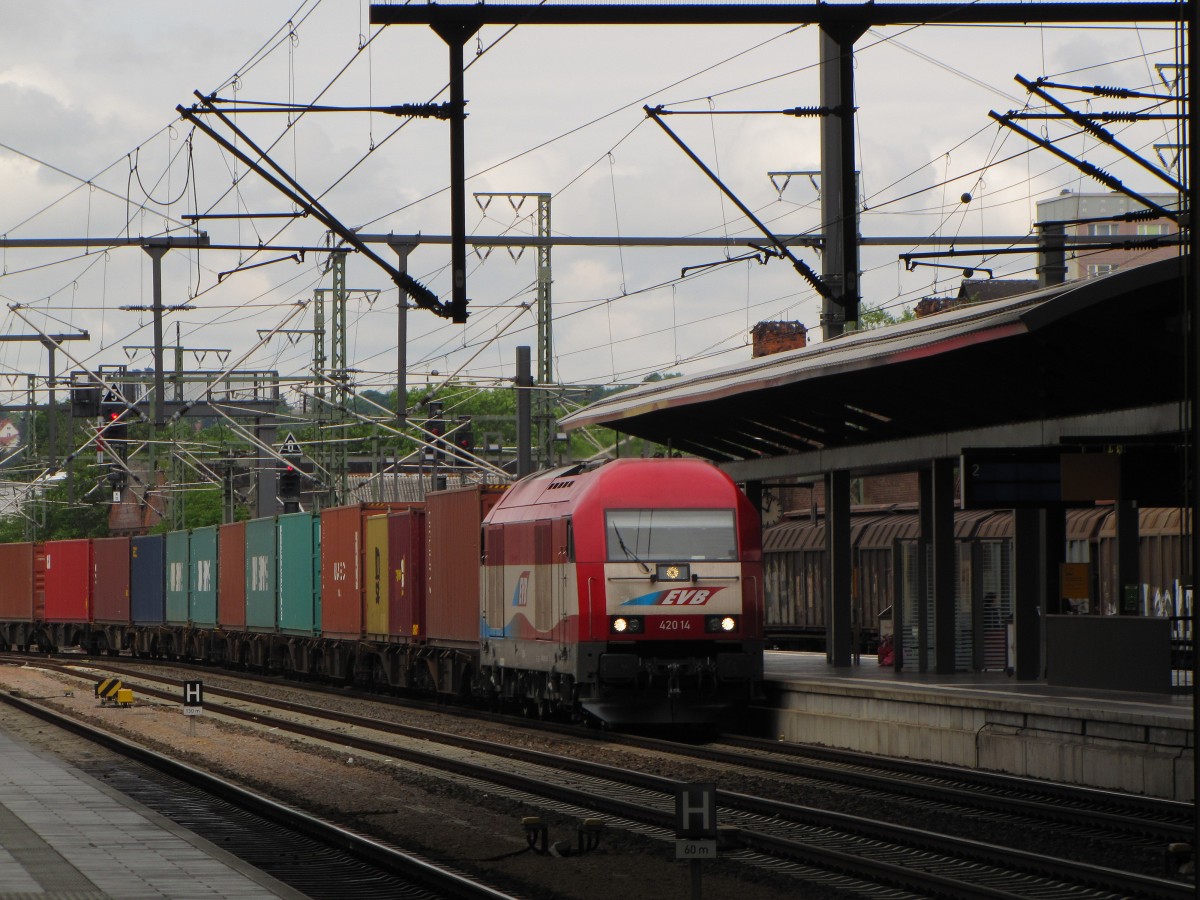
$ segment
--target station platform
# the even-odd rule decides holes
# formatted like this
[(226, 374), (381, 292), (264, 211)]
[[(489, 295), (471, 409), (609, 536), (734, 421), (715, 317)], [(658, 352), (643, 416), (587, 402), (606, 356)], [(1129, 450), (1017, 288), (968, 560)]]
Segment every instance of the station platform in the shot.
[(0, 900), (118, 900), (214, 898), (303, 900), (303, 895), (47, 753), (39, 753), (7, 731), (0, 729)]
[(809, 743), (1191, 802), (1195, 800), (1193, 698), (1191, 694), (1143, 694), (1053, 686), (1037, 681), (1018, 681), (1002, 673), (955, 674), (901, 673), (878, 666), (875, 656), (862, 656), (860, 665), (834, 668), (822, 653), (767, 651), (765, 665), (767, 704), (752, 711), (753, 726), (781, 740)]

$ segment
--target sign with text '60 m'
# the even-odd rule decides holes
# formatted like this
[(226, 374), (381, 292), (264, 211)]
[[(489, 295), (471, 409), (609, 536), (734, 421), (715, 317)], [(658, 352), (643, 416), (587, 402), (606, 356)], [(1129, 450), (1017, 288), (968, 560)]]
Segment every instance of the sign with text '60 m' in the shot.
[(183, 710), (184, 715), (194, 716), (203, 714), (203, 681), (184, 681)]
[(716, 788), (714, 783), (693, 783), (680, 786), (676, 794), (675, 818), (676, 842), (676, 858), (694, 860), (715, 859), (717, 855), (717, 821)]

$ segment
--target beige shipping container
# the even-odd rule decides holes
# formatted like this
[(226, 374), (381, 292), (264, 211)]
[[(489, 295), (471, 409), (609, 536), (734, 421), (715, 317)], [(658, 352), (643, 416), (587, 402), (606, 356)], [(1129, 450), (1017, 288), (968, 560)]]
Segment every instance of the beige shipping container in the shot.
[(388, 517), (386, 513), (368, 517), (365, 521), (364, 594), (366, 629), (369, 638), (385, 639), (389, 630), (390, 582), (389, 571)]

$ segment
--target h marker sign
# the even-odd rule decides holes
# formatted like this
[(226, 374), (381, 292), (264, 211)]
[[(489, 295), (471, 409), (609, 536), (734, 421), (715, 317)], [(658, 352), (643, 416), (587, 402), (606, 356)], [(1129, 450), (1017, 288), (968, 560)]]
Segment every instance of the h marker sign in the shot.
[(717, 821), (716, 788), (714, 783), (694, 783), (680, 786), (676, 795), (675, 830), (678, 838), (715, 838), (717, 834)]
[(203, 712), (203, 685), (202, 681), (188, 681), (184, 683), (184, 707), (183, 711), (185, 715), (201, 715)]

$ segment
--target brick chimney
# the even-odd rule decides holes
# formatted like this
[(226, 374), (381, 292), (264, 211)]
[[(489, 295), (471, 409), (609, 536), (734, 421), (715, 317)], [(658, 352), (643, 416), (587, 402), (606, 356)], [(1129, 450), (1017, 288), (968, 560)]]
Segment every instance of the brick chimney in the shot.
[(789, 322), (760, 322), (752, 328), (752, 357), (756, 358), (806, 346), (807, 327), (797, 321)]

